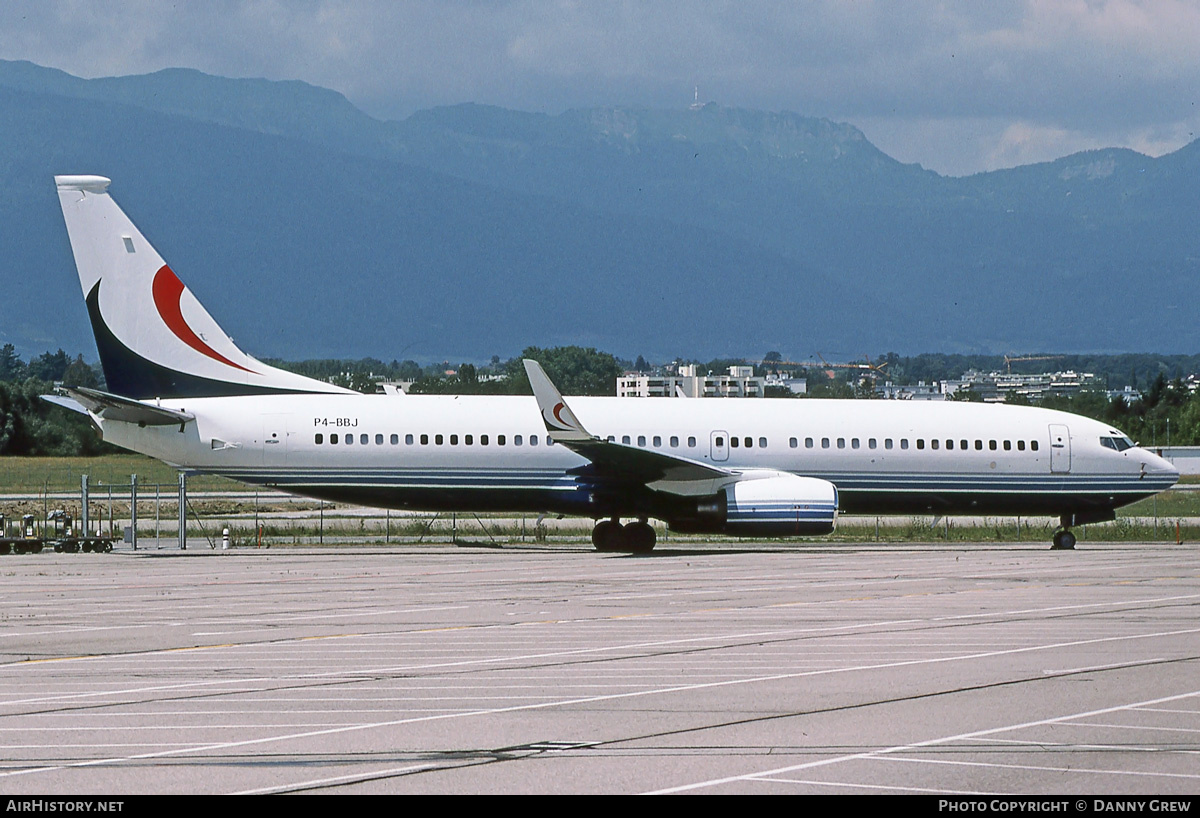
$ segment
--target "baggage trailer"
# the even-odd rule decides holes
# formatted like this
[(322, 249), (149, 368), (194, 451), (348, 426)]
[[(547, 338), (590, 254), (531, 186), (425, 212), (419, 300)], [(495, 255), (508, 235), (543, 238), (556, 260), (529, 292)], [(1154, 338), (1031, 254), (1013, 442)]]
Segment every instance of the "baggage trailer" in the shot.
[(49, 545), (55, 552), (62, 553), (92, 552), (103, 553), (111, 552), (114, 538), (98, 533), (94, 535), (76, 530), (70, 513), (60, 508), (49, 513), (40, 531), (33, 514), (23, 515), (20, 526), (13, 537), (5, 517), (0, 514), (0, 555), (11, 553), (20, 554), (39, 553)]
[(38, 533), (34, 515), (28, 514), (22, 517), (19, 527), (14, 531), (9, 530), (10, 526), (4, 516), (0, 514), (0, 555), (12, 553), (20, 554), (37, 553), (41, 552), (43, 548), (43, 543)]
[(101, 553), (111, 552), (113, 540), (111, 536), (106, 537), (98, 533), (93, 535), (86, 531), (75, 531), (73, 517), (65, 510), (59, 509), (49, 512), (46, 523), (47, 531), (45, 531), (42, 540), (45, 545), (52, 546), (55, 552), (62, 553), (92, 552)]

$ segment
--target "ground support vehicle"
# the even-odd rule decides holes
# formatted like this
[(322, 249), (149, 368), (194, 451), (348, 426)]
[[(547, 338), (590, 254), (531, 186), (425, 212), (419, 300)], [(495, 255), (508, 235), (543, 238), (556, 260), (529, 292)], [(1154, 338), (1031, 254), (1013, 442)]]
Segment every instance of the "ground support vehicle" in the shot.
[(93, 552), (106, 553), (112, 550), (113, 538), (99, 533), (93, 534), (76, 531), (73, 519), (69, 512), (60, 509), (50, 512), (44, 525), (39, 527), (33, 514), (23, 515), (19, 528), (13, 533), (4, 517), (0, 514), (0, 555), (12, 553), (19, 554), (39, 553), (47, 546), (59, 553)]

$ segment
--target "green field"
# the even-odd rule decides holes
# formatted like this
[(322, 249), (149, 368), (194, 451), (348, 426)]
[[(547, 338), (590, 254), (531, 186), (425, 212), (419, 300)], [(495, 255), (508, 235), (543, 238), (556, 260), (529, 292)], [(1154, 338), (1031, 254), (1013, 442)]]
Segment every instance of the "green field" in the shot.
[[(166, 464), (141, 455), (122, 454), (90, 458), (82, 457), (0, 457), (0, 493), (39, 493), (43, 491), (76, 491), (80, 488), (81, 474), (88, 474), (91, 487), (114, 485), (128, 486), (131, 474), (137, 474), (141, 486), (157, 484), (175, 486), (178, 482), (177, 471)], [(242, 485), (224, 478), (204, 475), (189, 477), (188, 487), (195, 491), (239, 489)]]
[(1150, 517), (1156, 514), (1160, 517), (1200, 517), (1200, 490), (1182, 490), (1176, 489), (1161, 493), (1155, 498), (1150, 498), (1118, 510), (1118, 515), (1122, 517)]

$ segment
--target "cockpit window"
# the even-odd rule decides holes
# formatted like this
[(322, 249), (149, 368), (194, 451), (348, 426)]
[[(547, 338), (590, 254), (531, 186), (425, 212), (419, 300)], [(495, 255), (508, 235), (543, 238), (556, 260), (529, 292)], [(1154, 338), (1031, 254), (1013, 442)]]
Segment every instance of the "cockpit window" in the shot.
[(1134, 447), (1134, 443), (1127, 437), (1123, 436), (1117, 436), (1113, 437), (1100, 437), (1101, 445), (1119, 452)]

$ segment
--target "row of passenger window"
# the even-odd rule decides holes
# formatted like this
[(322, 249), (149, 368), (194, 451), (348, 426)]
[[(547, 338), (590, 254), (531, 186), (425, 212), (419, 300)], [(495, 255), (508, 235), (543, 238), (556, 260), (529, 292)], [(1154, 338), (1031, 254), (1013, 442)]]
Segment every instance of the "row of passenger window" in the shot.
[[(727, 444), (732, 448), (752, 448), (755, 444), (753, 437), (748, 436), (743, 438), (730, 437)], [(724, 437), (718, 436), (713, 438), (713, 445), (718, 449), (726, 447), (726, 441)], [(664, 440), (661, 436), (655, 435), (650, 438), (652, 446), (656, 448), (661, 448)], [(676, 436), (669, 436), (669, 444), (670, 448), (678, 448), (680, 444), (680, 438)], [(647, 444), (647, 436), (643, 435), (636, 436), (637, 446), (644, 448)], [(698, 445), (696, 436), (688, 436), (686, 444), (688, 448), (694, 448)], [(625, 445), (632, 445), (633, 437), (629, 435), (623, 435), (620, 442)], [(756, 444), (760, 448), (766, 448), (768, 444), (766, 437), (759, 437)], [(606, 439), (610, 442), (615, 442), (617, 438), (613, 435), (609, 435)]]
[[(973, 443), (974, 450), (981, 451), (986, 448), (990, 451), (1001, 449), (1008, 452), (1014, 448), (1014, 442), (1010, 440), (997, 441), (993, 439), (986, 441), (977, 438)], [(971, 441), (966, 439), (944, 439), (944, 449), (951, 450), (958, 449), (966, 452), (972, 448)], [(1039, 446), (1038, 440), (1016, 440), (1015, 447), (1019, 452), (1027, 449), (1038, 452)], [(937, 450), (943, 445), (940, 439), (932, 439), (927, 442), (930, 449)], [(848, 448), (855, 449), (861, 448), (860, 438), (850, 438)], [(843, 438), (836, 438), (836, 449), (847, 449), (847, 440)], [(883, 449), (892, 450), (895, 444), (892, 438), (883, 439)], [(820, 448), (831, 449), (831, 438), (820, 438)], [(878, 440), (870, 437), (867, 441), (867, 449), (878, 449)], [(810, 449), (816, 446), (815, 438), (804, 438), (804, 447)], [(925, 439), (915, 439), (915, 449), (924, 450), (927, 443)], [(902, 451), (909, 449), (909, 439), (899, 439), (899, 447)], [(800, 442), (794, 437), (789, 440), (789, 448), (798, 448)]]
[[(976, 440), (972, 443), (975, 451), (998, 450), (1011, 451), (1014, 447), (1012, 440)], [(859, 438), (839, 438), (835, 442), (829, 438), (820, 438), (820, 448), (861, 449), (862, 444)], [(354, 433), (341, 435), (332, 432), (329, 436), (329, 445), (353, 445), (357, 441)], [(944, 449), (966, 451), (972, 448), (971, 441), (964, 439), (944, 439)], [(749, 436), (742, 438), (731, 436), (727, 442), (730, 448), (754, 448), (756, 439)], [(434, 434), (432, 440), (434, 445), (445, 445), (448, 437), (449, 446), (460, 445), (460, 434)], [(429, 434), (410, 434), (404, 436), (405, 445), (428, 445), (432, 439)], [(528, 446), (538, 446), (540, 437), (534, 435), (524, 436), (519, 434), (512, 436), (511, 446), (524, 446), (527, 438)], [(1016, 440), (1015, 447), (1018, 451), (1039, 451), (1038, 440)], [(470, 433), (461, 436), (462, 445), (471, 446), (476, 444), (476, 437)], [(372, 435), (362, 433), (357, 436), (358, 445), (370, 445)], [(488, 446), (492, 442), (488, 434), (478, 435), (478, 446)], [(508, 446), (507, 435), (495, 435), (495, 446)], [(942, 447), (943, 441), (931, 438), (927, 447), (935, 451)], [(882, 442), (884, 450), (893, 450), (897, 442), (887, 437)], [(867, 449), (874, 450), (880, 446), (877, 438), (868, 438), (866, 444)], [(817, 447), (817, 439), (806, 437), (803, 444), (806, 449)], [(391, 446), (400, 445), (400, 435), (393, 433), (387, 439)], [(928, 442), (921, 437), (915, 440), (916, 450), (925, 450)], [(385, 435), (377, 433), (373, 437), (374, 445), (385, 445)], [(318, 445), (325, 444), (325, 434), (316, 432), (313, 441)], [(678, 448), (680, 444), (679, 436), (669, 436), (669, 447)], [(656, 435), (651, 438), (653, 447), (662, 448), (663, 438)], [(715, 436), (713, 443), (718, 450), (726, 445), (724, 438)], [(910, 448), (909, 439), (899, 439), (898, 446), (902, 451)], [(647, 436), (637, 435), (636, 440), (639, 447), (647, 446)], [(768, 448), (767, 437), (758, 437), (757, 448)], [(694, 448), (698, 445), (696, 436), (688, 436), (687, 447)], [(794, 449), (800, 446), (799, 438), (791, 437), (788, 446)], [(633, 438), (629, 435), (622, 435), (621, 444), (632, 445)], [(547, 446), (554, 444), (548, 434), (544, 439)], [(617, 437), (609, 434), (607, 440), (614, 443)]]
[[(426, 434), (415, 435), (410, 433), (404, 436), (404, 445), (416, 445), (418, 438), (420, 445), (429, 445), (432, 438), (433, 445), (446, 445), (447, 439), (450, 446), (460, 445), (460, 435), (456, 434), (445, 435), (441, 434), (430, 435)], [(352, 445), (356, 443), (356, 436), (352, 433), (341, 434), (331, 433), (328, 441), (330, 445)], [(519, 434), (512, 436), (511, 446), (524, 446), (527, 440), (529, 446), (538, 446), (540, 438), (534, 435), (524, 436)], [(462, 445), (471, 446), (476, 444), (476, 437), (470, 433), (461, 436)], [(369, 445), (372, 439), (371, 435), (364, 433), (357, 435), (358, 445)], [(495, 435), (495, 445), (500, 446), (510, 445), (508, 438), (505, 434)], [(491, 441), (488, 434), (478, 435), (478, 446), (489, 446)], [(373, 437), (374, 445), (385, 445), (385, 435), (376, 433)], [(393, 446), (400, 444), (400, 435), (393, 433), (387, 440)], [(324, 433), (315, 433), (314, 441), (318, 446), (325, 443)], [(553, 445), (552, 439), (546, 435), (545, 442), (546, 446)]]
[[(651, 438), (652, 446), (656, 448), (661, 448), (663, 444), (663, 437), (656, 435)], [(677, 436), (669, 436), (669, 446), (673, 448), (678, 448), (680, 444), (680, 438)], [(647, 436), (643, 435), (636, 436), (637, 446), (644, 447), (647, 445)], [(687, 439), (687, 447), (692, 448), (697, 447), (697, 438), (690, 435)], [(620, 442), (625, 445), (632, 445), (633, 438), (629, 435), (623, 435)], [(616, 436), (610, 435), (606, 438), (608, 442), (616, 442)]]

